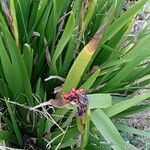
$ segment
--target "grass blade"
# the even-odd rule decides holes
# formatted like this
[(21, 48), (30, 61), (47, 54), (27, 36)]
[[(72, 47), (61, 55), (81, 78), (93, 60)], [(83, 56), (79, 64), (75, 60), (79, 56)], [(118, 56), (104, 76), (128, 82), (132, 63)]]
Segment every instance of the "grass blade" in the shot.
[[(76, 59), (72, 67), (69, 72), (63, 88), (64, 91), (66, 92), (70, 90), (71, 88), (76, 87), (77, 87), (78, 84), (81, 79), (81, 78), (89, 63), (92, 58), (92, 57), (96, 50), (104, 32), (104, 28), (105, 30), (106, 25), (103, 25), (103, 26), (99, 28), (99, 29), (95, 34), (94, 36), (89, 43), (85, 46)], [(79, 68), (80, 65), (80, 70)]]
[(127, 126), (128, 125), (118, 124), (118, 123), (114, 125), (116, 126), (118, 130), (126, 132), (131, 133), (142, 136), (149, 137), (150, 137), (150, 132), (149, 131), (141, 130), (131, 127)]
[(0, 131), (0, 140), (3, 140), (7, 142), (16, 143), (16, 139), (17, 140), (15, 136), (11, 133), (9, 131), (1, 130)]
[(134, 17), (137, 13), (147, 1), (148, 0), (139, 0), (135, 5), (131, 6), (131, 8), (127, 11), (120, 17), (108, 28), (107, 32), (104, 37), (102, 43), (104, 43), (108, 40), (112, 38), (127, 22)]
[(80, 88), (86, 89), (86, 90), (90, 89), (90, 88), (93, 84), (99, 75), (100, 69), (99, 69), (93, 73), (90, 77)]
[(19, 129), (15, 118), (16, 118), (14, 114), (10, 105), (9, 104), (8, 99), (4, 98), (6, 105), (8, 109), (9, 115), (10, 113), (10, 118), (11, 118), (14, 130), (15, 133), (18, 141), (18, 143), (20, 146), (21, 148), (23, 145), (23, 143), (21, 133)]
[(89, 100), (89, 105), (90, 109), (103, 108), (104, 108), (108, 107), (112, 105), (112, 100), (110, 94), (91, 94), (87, 95), (87, 96)]
[(115, 126), (109, 118), (103, 111), (104, 110), (99, 109), (95, 109), (97, 110), (93, 111), (91, 119), (94, 124), (99, 131), (107, 141), (111, 142), (113, 144), (112, 146), (114, 150), (116, 149), (117, 150), (121, 150), (125, 149), (125, 143), (122, 138)]
[(53, 67), (55, 74), (57, 70), (56, 67), (56, 62), (58, 58), (61, 54), (64, 48), (68, 42), (71, 37), (75, 24), (75, 17), (73, 13), (73, 11), (70, 15), (69, 19), (66, 26), (62, 36), (56, 48), (54, 55), (52, 59), (52, 69)]
[(27, 44), (24, 45), (23, 54), (23, 58), (26, 65), (27, 70), (30, 78), (31, 78), (32, 69), (33, 61), (33, 51), (29, 45)]
[(19, 47), (19, 40), (18, 31), (18, 27), (17, 23), (16, 14), (15, 1), (13, 0), (11, 0), (9, 1), (10, 5), (10, 12), (12, 16), (11, 15), (12, 19), (12, 23), (11, 21), (12, 25), (12, 31), (14, 34), (15, 39), (17, 47)]
[(119, 103), (113, 105), (109, 107), (104, 109), (104, 112), (110, 117), (114, 116), (114, 115), (118, 114), (123, 111), (141, 102), (144, 100), (148, 99), (150, 97), (150, 93), (146, 93), (136, 96), (134, 96), (134, 97)]

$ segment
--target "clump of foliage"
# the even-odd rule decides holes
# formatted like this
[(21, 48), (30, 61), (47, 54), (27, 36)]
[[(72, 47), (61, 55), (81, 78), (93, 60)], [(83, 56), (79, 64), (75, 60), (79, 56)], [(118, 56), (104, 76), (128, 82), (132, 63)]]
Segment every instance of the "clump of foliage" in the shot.
[[(145, 105), (140, 102), (150, 97), (150, 93), (146, 93), (132, 97), (128, 97), (127, 94), (131, 94), (140, 89), (146, 86), (150, 83), (150, 79), (145, 77), (149, 74), (150, 70), (149, 58), (150, 36), (146, 30), (142, 30), (134, 41), (127, 36), (131, 29), (134, 22), (134, 18), (139, 11), (148, 0), (139, 0), (126, 11), (122, 9), (125, 4), (125, 0), (59, 0), (1, 0), (0, 15), (0, 75), (1, 119), (0, 139), (5, 142), (5, 146), (29, 149), (101, 149), (108, 150), (106, 149), (122, 150), (127, 148), (132, 149), (136, 149), (132, 144), (126, 143), (118, 131), (130, 132), (144, 136), (150, 136), (149, 132), (138, 130), (122, 124), (116, 124), (112, 122), (111, 118), (125, 117), (144, 110), (149, 109), (150, 105)], [(142, 79), (137, 84), (136, 79)]]

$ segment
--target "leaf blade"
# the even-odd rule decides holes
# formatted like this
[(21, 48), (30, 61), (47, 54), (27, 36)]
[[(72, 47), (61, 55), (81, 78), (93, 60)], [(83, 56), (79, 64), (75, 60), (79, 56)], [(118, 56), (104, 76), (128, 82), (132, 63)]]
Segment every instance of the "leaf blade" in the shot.
[(99, 108), (100, 109), (96, 109), (92, 114), (92, 115), (91, 119), (94, 124), (106, 140), (112, 143), (113, 145), (113, 149), (120, 150), (125, 149), (125, 143), (122, 138), (115, 126), (106, 114)]

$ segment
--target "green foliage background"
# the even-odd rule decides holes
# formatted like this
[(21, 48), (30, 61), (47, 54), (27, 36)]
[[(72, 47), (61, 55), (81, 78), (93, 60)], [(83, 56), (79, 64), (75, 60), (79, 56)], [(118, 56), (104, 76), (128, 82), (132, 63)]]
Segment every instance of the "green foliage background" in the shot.
[[(45, 149), (47, 145), (51, 149), (68, 149), (80, 147), (86, 149), (109, 149), (122, 150), (129, 146), (131, 150), (137, 148), (125, 142), (121, 136), (118, 130), (133, 131), (132, 128), (121, 125), (115, 125), (111, 120), (112, 118), (125, 117), (129, 115), (149, 109), (149, 105), (145, 105), (140, 102), (150, 97), (150, 93), (146, 93), (132, 97), (127, 96), (148, 85), (150, 81), (147, 77), (150, 72), (149, 55), (150, 57), (150, 35), (148, 30), (144, 29), (138, 34), (136, 40), (132, 40), (127, 36), (130, 32), (134, 23), (134, 18), (148, 0), (139, 0), (126, 11), (122, 9), (127, 1), (123, 0), (89, 0), (85, 1), (77, 0), (72, 0), (68, 1), (64, 0), (1, 0), (0, 15), (0, 92), (1, 102), (1, 122), (4, 126), (0, 131), (0, 139), (8, 145), (19, 148), (27, 148), (32, 146), (36, 149)], [(90, 135), (87, 144), (83, 147), (80, 144), (80, 133), (77, 128), (75, 120), (76, 112), (66, 108), (53, 110), (44, 108), (40, 110), (31, 111), (30, 109), (35, 106), (50, 99), (61, 98), (62, 92), (69, 92), (73, 87), (87, 90), (89, 101), (89, 107), (91, 111), (91, 117), (85, 119), (91, 119), (91, 124), (89, 129), (84, 131)], [(133, 130), (136, 134), (141, 134), (144, 136), (150, 136), (149, 132), (137, 130)], [(126, 93), (126, 97), (110, 96), (115, 94), (120, 95)], [(58, 94), (53, 93), (55, 87), (59, 87)], [(49, 76), (51, 80), (45, 81)], [(134, 82), (139, 79), (139, 82)]]

